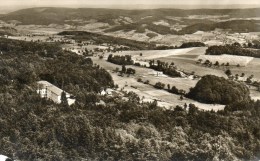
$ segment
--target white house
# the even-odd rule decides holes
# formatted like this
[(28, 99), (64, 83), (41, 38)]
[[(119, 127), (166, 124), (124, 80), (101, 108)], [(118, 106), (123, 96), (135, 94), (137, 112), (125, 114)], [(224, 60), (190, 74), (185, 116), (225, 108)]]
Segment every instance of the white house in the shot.
[(114, 90), (109, 88), (105, 90), (103, 89), (100, 93), (100, 95), (105, 96), (103, 95), (107, 95), (111, 96), (114, 92)]
[(164, 72), (156, 71), (152, 71), (147, 74), (155, 76), (158, 77), (166, 76), (162, 73)]
[[(37, 82), (38, 86), (37, 93), (43, 98), (48, 98), (52, 100), (56, 103), (61, 103), (61, 95), (63, 91), (63, 90), (50, 83), (46, 81), (39, 81)], [(71, 98), (71, 95), (69, 93), (65, 92), (66, 93), (66, 97), (69, 105), (70, 105), (75, 103), (75, 99)]]

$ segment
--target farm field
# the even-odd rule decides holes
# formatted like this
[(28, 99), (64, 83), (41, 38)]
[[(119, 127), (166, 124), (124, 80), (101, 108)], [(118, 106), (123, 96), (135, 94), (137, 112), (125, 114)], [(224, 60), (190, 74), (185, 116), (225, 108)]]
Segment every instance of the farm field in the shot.
[(10, 36), (7, 38), (17, 40), (31, 41), (35, 41), (39, 40), (41, 41), (45, 41), (49, 38), (46, 36), (36, 36), (32, 37), (24, 36)]
[(233, 65), (235, 66), (239, 64), (241, 66), (246, 66), (255, 58), (246, 56), (242, 56), (228, 55), (224, 54), (222, 55), (201, 55), (196, 59), (202, 59), (203, 63), (204, 62), (207, 60), (208, 60), (214, 64), (217, 60), (220, 64), (225, 63), (223, 64), (229, 63), (229, 65)]
[(198, 80), (193, 80), (189, 78), (174, 78), (166, 76), (165, 77), (157, 76), (150, 75), (141, 77), (142, 74), (146, 74), (144, 73), (140, 74), (137, 74), (137, 76), (138, 76), (144, 81), (149, 80), (150, 84), (156, 84), (158, 82), (164, 83), (165, 84), (165, 88), (167, 88), (167, 84), (171, 85), (170, 86), (170, 87), (174, 86), (178, 88), (179, 89), (186, 90), (184, 91), (189, 91), (190, 88), (195, 86)]
[[(135, 79), (136, 82), (138, 78), (141, 78), (143, 82), (144, 81), (149, 80), (150, 84), (154, 84), (160, 81), (161, 82), (167, 85), (168, 83), (172, 88), (172, 86), (176, 86), (178, 89), (182, 89), (186, 91), (189, 91), (190, 88), (195, 86), (198, 80), (194, 80), (187, 78), (175, 78), (169, 77), (165, 75), (161, 76), (155, 76), (150, 73), (153, 73), (155, 71), (152, 69), (134, 66), (127, 66), (127, 68), (130, 67), (136, 70)], [(100, 60), (96, 57), (93, 58), (94, 63), (96, 63), (100, 65), (104, 68), (111, 72), (112, 71), (116, 69), (114, 68), (119, 68), (121, 71), (121, 66), (107, 62), (106, 63), (106, 59), (102, 60)], [(125, 76), (124, 79), (125, 79), (129, 78)], [(145, 85), (142, 83), (141, 83), (141, 85)], [(144, 88), (141, 86), (140, 86), (140, 88)]]
[(253, 100), (260, 100), (260, 96), (259, 91), (256, 91), (258, 90), (254, 87), (255, 88), (251, 88), (250, 91), (250, 95)]
[[(133, 91), (137, 93), (140, 97), (144, 97), (144, 100), (149, 102), (155, 100), (159, 100), (158, 104), (167, 108), (175, 107), (177, 105), (184, 105), (184, 103), (192, 103), (196, 105), (201, 109), (208, 110), (217, 110), (225, 108), (223, 105), (212, 105), (200, 103), (193, 100), (187, 99), (181, 101), (179, 95), (171, 94), (164, 90), (155, 89), (152, 85), (158, 82), (161, 82), (165, 84), (165, 89), (169, 83), (170, 87), (174, 86), (178, 88), (178, 89), (182, 89), (188, 92), (190, 88), (195, 86), (198, 81), (187, 77), (185, 78), (175, 78), (169, 77), (165, 75), (160, 76), (156, 76), (151, 74), (154, 70), (148, 68), (133, 66), (126, 66), (133, 68), (137, 71), (136, 72), (135, 76), (126, 77), (121, 77), (116, 74), (111, 72), (117, 67), (121, 70), (121, 66), (106, 62), (106, 58), (110, 54), (106, 53), (104, 59), (100, 60), (96, 56), (93, 61), (98, 64), (102, 67), (109, 70), (112, 75), (115, 82), (121, 89), (123, 86), (125, 91)], [(177, 49), (160, 51), (161, 50), (141, 51), (125, 51), (113, 54), (116, 55), (131, 55), (133, 60), (142, 61), (148, 63), (152, 59), (159, 60), (171, 63), (172, 61), (176, 65), (179, 70), (187, 72), (195, 72), (196, 75), (202, 76), (210, 74), (214, 74), (214, 75), (227, 78), (225, 71), (230, 68), (233, 74), (237, 74), (241, 75), (244, 71), (247, 77), (253, 74), (255, 79), (260, 79), (260, 72), (257, 70), (260, 69), (260, 59), (247, 57), (242, 57), (242, 58), (235, 56), (236, 57), (230, 56), (233, 58), (241, 59), (241, 61), (247, 60), (247, 66), (243, 67), (244, 66), (238, 67), (234, 66), (214, 68), (212, 67), (210, 68), (196, 63), (199, 56), (204, 56), (206, 48), (202, 47), (202, 48)], [(255, 99), (260, 99), (260, 93), (254, 89), (250, 89), (252, 98)], [(148, 80), (151, 85), (146, 85), (140, 82), (136, 82), (138, 78), (141, 78), (143, 82)], [(135, 89), (130, 86), (138, 87)], [(127, 87), (124, 87), (126, 85), (127, 83)], [(139, 54), (142, 53), (142, 56)], [(230, 55), (226, 56), (229, 57)]]
[(159, 60), (166, 62), (174, 62), (177, 67), (182, 71), (189, 72), (189, 73), (194, 72), (196, 73), (194, 74), (201, 76), (209, 74), (213, 74), (217, 76), (224, 77), (226, 77), (224, 70), (212, 68), (210, 68), (200, 65), (199, 65), (195, 63), (197, 62), (192, 59), (183, 58), (173, 57), (168, 57), (164, 58), (160, 58)]
[(204, 43), (210, 46), (215, 45), (224, 45), (224, 43), (222, 41), (218, 40), (211, 40), (204, 42)]
[[(186, 98), (184, 100), (180, 100), (180, 96), (178, 95), (172, 94), (164, 90), (160, 90), (153, 87), (152, 85), (159, 81), (165, 83), (172, 85), (170, 86), (175, 86), (180, 89), (189, 90), (190, 87), (194, 87), (197, 81), (198, 80), (194, 80), (186, 78), (171, 78), (166, 76), (160, 77), (149, 75), (149, 71), (150, 72), (154, 70), (147, 68), (143, 68), (132, 66), (130, 67), (136, 69), (136, 75), (128, 77), (126, 76), (122, 77), (117, 75), (118, 74), (112, 71), (117, 67), (121, 70), (121, 66), (113, 64), (108, 62), (104, 59), (98, 59), (97, 57), (93, 57), (93, 62), (100, 65), (103, 68), (107, 69), (113, 78), (114, 82), (119, 86), (119, 90), (123, 88), (124, 91), (132, 91), (138, 94), (140, 98), (144, 98), (144, 101), (149, 102), (153, 102), (151, 101), (157, 100), (158, 104), (159, 105), (166, 108), (172, 108), (178, 105), (182, 106), (186, 103), (193, 103), (201, 109), (206, 110), (215, 110), (215, 111), (223, 109), (224, 105), (203, 104), (193, 100)], [(147, 85), (140, 82), (137, 82), (137, 78), (142, 78), (142, 80), (149, 80), (151, 85)], [(126, 66), (129, 67), (131, 66)]]
[[(131, 55), (133, 59), (138, 59), (138, 60), (142, 59), (147, 60), (156, 59), (166, 57), (174, 56), (189, 55), (197, 55), (197, 56), (201, 54), (205, 53), (206, 48), (204, 47), (200, 48), (191, 48), (179, 49), (161, 50), (154, 50), (136, 51), (125, 51), (121, 52), (118, 54), (116, 55)], [(140, 56), (140, 53), (142, 53), (142, 56)], [(193, 51), (195, 52), (192, 52)]]
[[(234, 66), (215, 68), (211, 68), (203, 66), (199, 64), (196, 64), (196, 62), (200, 56), (203, 57), (207, 48), (205, 47), (200, 47), (196, 48), (180, 49), (175, 49), (163, 51), (159, 50), (143, 51), (126, 51), (114, 54), (117, 55), (131, 55), (134, 60), (142, 61), (146, 61), (147, 62), (152, 59), (164, 61), (169, 63), (174, 62), (177, 67), (181, 70), (185, 71), (186, 72), (191, 72), (195, 71), (196, 75), (202, 76), (208, 74), (213, 74), (217, 76), (221, 76), (226, 78), (225, 71), (225, 70), (229, 69), (231, 70), (233, 74), (237, 74), (241, 75), (243, 73), (247, 74), (245, 75), (247, 76), (254, 75), (254, 79), (260, 80), (260, 58), (243, 57), (237, 56), (228, 55), (223, 57), (227, 57), (233, 62)], [(236, 66), (239, 63), (247, 65), (243, 67), (236, 67)], [(142, 53), (142, 56), (140, 56), (140, 53)], [(234, 60), (232, 59), (235, 58)]]
[(56, 25), (51, 26), (50, 24), (49, 26), (43, 25), (20, 25), (15, 28), (17, 29), (19, 29), (17, 30), (30, 33), (34, 33), (51, 34), (56, 34), (64, 30), (69, 29), (70, 29), (70, 26)]
[[(183, 106), (186, 102), (187, 104), (192, 103), (199, 107), (200, 109), (207, 110), (212, 110), (212, 109), (216, 111), (219, 110), (224, 109), (224, 105), (215, 105), (199, 103), (199, 102), (186, 98), (183, 99), (185, 100), (180, 100), (180, 96), (178, 95), (172, 94), (164, 90), (155, 89), (155, 88), (150, 85), (145, 85), (142, 83), (137, 82), (136, 78), (130, 77), (131, 78), (117, 76), (117, 74), (113, 73), (112, 72), (112, 76), (115, 82), (115, 83), (119, 85), (119, 89), (124, 88), (125, 91), (132, 91), (138, 94), (141, 98), (143, 97), (145, 102), (151, 102), (155, 100), (157, 100), (158, 104), (159, 105), (166, 108), (173, 108), (178, 105)], [(131, 86), (137, 87), (136, 88), (136, 89), (132, 87)], [(127, 83), (127, 87), (123, 87), (126, 85)]]
[[(183, 70), (187, 72), (191, 72), (194, 71), (196, 75), (202, 76), (208, 74), (213, 74), (217, 76), (221, 76), (226, 78), (225, 71), (228, 69), (230, 69), (234, 76), (236, 74), (242, 75), (240, 74), (244, 73), (246, 77), (253, 75), (255, 80), (260, 80), (260, 70), (259, 72), (260, 66), (260, 58), (253, 58), (249, 57), (241, 58), (243, 59), (237, 58), (241, 61), (240, 63), (244, 61), (248, 61), (245, 66), (236, 67), (236, 59), (234, 59), (234, 66), (214, 68), (214, 67), (209, 68), (199, 64), (196, 64), (197, 57), (193, 57), (193, 55), (181, 55), (183, 56), (177, 55), (179, 56), (173, 56), (160, 58), (157, 60), (159, 60), (167, 62), (174, 62), (177, 67), (181, 70)], [(231, 57), (234, 58), (239, 57), (237, 56), (235, 57)]]
[(231, 68), (232, 73), (237, 74), (245, 73), (246, 76), (254, 75), (254, 77), (256, 80), (260, 80), (260, 58), (255, 58), (245, 67), (237, 67)]
[[(133, 60), (144, 61), (148, 62), (148, 61), (152, 59), (159, 60), (170, 63), (173, 62), (178, 68), (179, 69), (190, 73), (194, 71), (197, 75), (201, 76), (214, 73), (214, 75), (225, 77), (224, 70), (219, 69), (215, 69), (206, 67), (196, 64), (197, 57), (201, 55), (204, 55), (207, 48), (205, 47), (197, 47), (193, 48), (179, 49), (165, 50), (161, 50), (141, 51), (126, 51), (114, 54), (117, 55), (131, 55), (133, 59)], [(142, 53), (142, 56), (140, 56), (140, 53)]]

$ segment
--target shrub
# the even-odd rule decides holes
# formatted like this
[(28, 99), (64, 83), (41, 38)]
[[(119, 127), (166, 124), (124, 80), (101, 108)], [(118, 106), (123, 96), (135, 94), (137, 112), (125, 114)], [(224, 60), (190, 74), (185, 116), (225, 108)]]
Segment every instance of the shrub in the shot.
[(206, 45), (204, 43), (200, 42), (186, 42), (188, 43), (183, 43), (180, 47), (180, 48), (184, 48), (197, 47), (205, 47)]
[(150, 83), (149, 80), (147, 80), (143, 83), (145, 84), (149, 84)]
[(142, 82), (142, 79), (140, 78), (137, 79), (138, 82)]
[(164, 89), (165, 85), (164, 83), (158, 82), (153, 86), (156, 88), (160, 89)]

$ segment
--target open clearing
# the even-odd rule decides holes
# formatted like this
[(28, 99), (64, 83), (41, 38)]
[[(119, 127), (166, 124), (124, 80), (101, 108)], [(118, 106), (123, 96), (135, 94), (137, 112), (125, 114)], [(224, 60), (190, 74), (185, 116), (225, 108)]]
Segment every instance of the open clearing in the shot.
[[(188, 104), (192, 103), (199, 107), (200, 109), (207, 110), (215, 110), (215, 111), (224, 109), (224, 105), (205, 104), (186, 98), (183, 99), (185, 100), (180, 100), (180, 96), (178, 95), (172, 94), (164, 90), (155, 89), (155, 88), (150, 85), (146, 85), (142, 83), (137, 82), (135, 78), (131, 77), (121, 77), (114, 73), (112, 73), (112, 76), (115, 82), (115, 83), (119, 85), (119, 89), (123, 88), (124, 90), (129, 92), (132, 91), (138, 94), (140, 98), (144, 98), (144, 101), (149, 102), (153, 102), (151, 101), (157, 100), (158, 104), (159, 105), (168, 109), (176, 107), (178, 105), (182, 106), (186, 103)], [(132, 86), (138, 87), (136, 89), (131, 87)], [(125, 87), (126, 83), (128, 85)]]
[[(151, 102), (157, 100), (159, 105), (166, 108), (171, 108), (177, 105), (183, 106), (186, 103), (193, 103), (201, 109), (206, 110), (210, 110), (212, 109), (216, 111), (219, 110), (224, 109), (224, 105), (205, 104), (186, 98), (184, 100), (180, 100), (180, 96), (178, 95), (172, 94), (164, 90), (155, 89), (152, 85), (153, 85), (157, 82), (161, 82), (165, 84), (165, 89), (169, 83), (170, 87), (175, 86), (179, 89), (183, 89), (188, 93), (190, 88), (195, 86), (198, 80), (194, 80), (190, 78), (174, 78), (163, 75), (164, 76), (158, 76), (149, 74), (156, 71), (148, 68), (133, 66), (127, 66), (135, 69), (137, 73), (133, 76), (128, 77), (126, 76), (122, 77), (117, 75), (117, 73), (111, 72), (117, 67), (121, 70), (121, 66), (110, 63), (106, 61), (106, 57), (110, 54), (106, 53), (103, 59), (98, 59), (98, 57), (93, 57), (93, 61), (109, 71), (114, 79), (115, 83), (119, 85), (119, 89), (122, 89), (126, 91), (132, 91), (136, 93), (147, 102)], [(247, 76), (251, 75), (252, 72), (256, 74), (257, 73), (256, 77), (260, 76), (260, 72), (257, 70), (260, 69), (260, 59), (254, 59), (247, 57), (231, 56), (235, 60), (241, 59), (241, 61), (247, 60), (247, 67), (240, 67), (232, 66), (226, 67), (212, 68), (206, 67), (196, 63), (199, 56), (204, 56), (206, 48), (202, 47), (202, 48), (176, 49), (160, 51), (162, 50), (140, 51), (125, 51), (113, 54), (116, 55), (131, 55), (133, 59), (139, 61), (148, 63), (152, 59), (159, 60), (170, 63), (174, 62), (178, 69), (182, 70), (186, 72), (190, 72), (194, 71), (196, 75), (203, 76), (208, 74), (212, 74), (226, 78), (225, 71), (226, 69), (230, 68), (234, 74), (240, 74), (244, 71)], [(260, 93), (255, 90), (251, 89), (251, 95), (253, 99), (260, 99)], [(137, 78), (141, 78), (143, 82), (148, 80), (150, 85), (145, 84), (141, 82), (137, 82)], [(245, 72), (246, 70), (251, 72)], [(226, 55), (228, 57), (231, 55)], [(142, 53), (142, 56), (139, 54)]]
[[(131, 67), (136, 69), (136, 75), (128, 77), (126, 76), (122, 77), (117, 75), (118, 74), (112, 71), (117, 67), (121, 70), (121, 66), (113, 64), (108, 62), (104, 59), (98, 59), (97, 57), (93, 57), (93, 62), (108, 70), (113, 78), (114, 82), (119, 85), (119, 90), (122, 89), (125, 91), (132, 91), (139, 95), (140, 98), (144, 98), (144, 101), (149, 102), (153, 102), (151, 101), (157, 100), (158, 104), (159, 105), (166, 108), (172, 108), (178, 105), (182, 106), (186, 103), (193, 103), (201, 109), (206, 110), (215, 110), (215, 111), (219, 110), (224, 109), (224, 105), (205, 104), (186, 98), (184, 100), (180, 100), (180, 96), (168, 92), (164, 90), (160, 90), (153, 87), (152, 85), (159, 81), (172, 86), (175, 85), (177, 88), (186, 90), (188, 91), (190, 87), (194, 87), (197, 81), (198, 80), (194, 80), (186, 78), (157, 77), (148, 74), (154, 70), (147, 68), (143, 68), (132, 66)], [(147, 85), (141, 82), (137, 82), (137, 78), (142, 78), (142, 81), (149, 80), (151, 85)]]
[[(184, 49), (179, 49), (161, 50), (154, 50), (136, 51), (124, 51), (118, 54), (119, 55), (131, 55), (133, 59), (138, 59), (138, 60), (142, 59), (147, 60), (156, 59), (166, 57), (174, 56), (189, 55), (199, 55), (205, 53), (206, 48), (186, 48)], [(142, 53), (142, 56), (140, 56), (140, 53)], [(192, 52), (193, 51), (195, 52)]]
[[(259, 73), (260, 65), (260, 58), (243, 57), (240, 59), (240, 56), (236, 56), (228, 55), (226, 56), (235, 60), (244, 60), (249, 61), (245, 67), (236, 67), (237, 61), (234, 66), (225, 67), (227, 66), (217, 68), (211, 67), (206, 67), (202, 65), (196, 63), (199, 56), (204, 56), (206, 47), (200, 47), (196, 48), (180, 49), (175, 49), (163, 51), (159, 50), (143, 51), (126, 51), (114, 54), (115, 55), (131, 55), (134, 60), (142, 61), (148, 63), (150, 58), (154, 58), (155, 60), (159, 60), (170, 63), (172, 62), (176, 65), (179, 70), (184, 71), (189, 73), (193, 72), (197, 75), (202, 76), (210, 74), (214, 74), (214, 75), (227, 78), (225, 71), (229, 68), (233, 74), (237, 74), (241, 75), (243, 72), (247, 76), (254, 75), (254, 78), (260, 80), (260, 71)], [(147, 74), (152, 71), (146, 68), (143, 69), (138, 67), (132, 66), (132, 68), (136, 68), (137, 74), (143, 81), (148, 80), (154, 84), (159, 81), (163, 82), (162, 83), (173, 85), (180, 89), (183, 89), (187, 91), (191, 87), (193, 87), (196, 83), (196, 81), (190, 79), (186, 80), (183, 78), (180, 80), (176, 78), (164, 77), (165, 78), (159, 77), (155, 77)], [(122, 66), (117, 66), (120, 68)], [(142, 53), (142, 56), (139, 54)]]
[(254, 87), (250, 89), (250, 95), (253, 100), (260, 100), (260, 93), (259, 95), (260, 92), (256, 90), (258, 89), (255, 87)]
[(254, 75), (254, 78), (258, 80), (260, 80), (260, 58), (255, 58), (245, 67), (240, 67), (236, 68), (238, 67), (231, 68), (231, 70), (233, 74), (237, 74), (241, 75), (241, 73), (245, 73), (245, 74), (247, 77), (251, 75)]
[(247, 66), (249, 62), (250, 63), (254, 58), (252, 57), (245, 56), (241, 56), (229, 55), (224, 54), (222, 55), (201, 55), (197, 58), (203, 60), (203, 62), (207, 60), (208, 60), (214, 64), (217, 60), (220, 64), (225, 63), (223, 64), (229, 63), (229, 65), (237, 65), (239, 64), (241, 66)]
[[(207, 48), (205, 47), (193, 47), (195, 48), (180, 49), (162, 50), (158, 50), (138, 51), (124, 51), (113, 55), (131, 55), (133, 59), (133, 60), (144, 61), (147, 63), (152, 59), (159, 60), (170, 63), (173, 62), (178, 68), (179, 69), (190, 73), (195, 71), (196, 75), (203, 76), (209, 74), (213, 74), (219, 76), (226, 77), (225, 73), (224, 75), (224, 70), (219, 69), (215, 69), (206, 67), (196, 64), (197, 59), (200, 55), (204, 55)], [(142, 53), (142, 56), (140, 56), (140, 53)]]
[[(230, 55), (218, 56), (219, 58), (213, 56), (212, 59), (213, 64), (218, 60), (221, 65), (222, 60), (225, 64), (228, 59), (231, 66), (227, 67), (213, 68), (206, 67), (195, 63), (201, 57), (209, 59), (211, 58), (207, 57), (212, 55), (205, 55), (206, 47), (198, 47), (196, 48), (180, 49), (164, 50), (160, 50), (138, 51), (125, 51), (118, 53), (113, 54), (116, 55), (131, 55), (133, 59), (142, 62), (148, 63), (150, 59), (160, 60), (169, 63), (174, 62), (178, 69), (185, 71), (190, 73), (194, 71), (196, 75), (203, 76), (209, 74), (213, 74), (217, 76), (226, 77), (225, 70), (230, 69), (233, 74), (237, 74), (241, 75), (243, 72), (247, 76), (253, 75), (258, 80), (260, 80), (260, 71), (259, 73), (260, 65), (260, 58), (256, 58)], [(236, 67), (237, 64), (240, 64), (240, 67)], [(244, 63), (247, 66), (243, 66)], [(142, 56), (139, 54), (142, 53)]]
[(223, 70), (220, 69), (210, 68), (200, 65), (196, 64), (196, 61), (189, 59), (185, 58), (171, 57), (168, 57), (164, 58), (160, 58), (159, 60), (166, 62), (170, 62), (168, 63), (174, 62), (174, 63), (178, 68), (179, 69), (184, 71), (187, 72), (192, 73), (190, 72), (195, 72), (196, 75), (202, 76), (210, 74), (214, 74), (214, 75), (222, 77), (226, 77), (226, 76)]

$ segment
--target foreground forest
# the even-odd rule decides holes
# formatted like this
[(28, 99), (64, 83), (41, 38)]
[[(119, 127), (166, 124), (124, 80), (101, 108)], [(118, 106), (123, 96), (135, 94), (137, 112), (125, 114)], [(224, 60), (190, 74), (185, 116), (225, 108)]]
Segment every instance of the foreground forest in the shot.
[[(225, 110), (217, 112), (209, 111), (201, 111), (191, 103), (187, 109), (177, 107), (173, 110), (168, 110), (158, 107), (156, 101), (152, 103), (145, 103), (132, 92), (112, 97), (106, 96), (101, 96), (97, 94), (101, 89), (114, 86), (111, 76), (103, 69), (92, 63), (91, 59), (78, 56), (68, 52), (62, 51), (58, 44), (37, 43), (0, 39), (0, 94), (0, 153), (16, 159), (27, 161), (34, 160), (85, 160), (171, 160), (175, 161), (192, 160), (259, 160), (260, 156), (260, 101), (254, 102), (249, 99), (239, 102), (233, 102), (226, 106)], [(36, 81), (41, 79), (47, 80), (76, 96), (76, 104), (70, 107), (64, 104), (56, 104), (51, 101), (40, 98), (35, 92), (37, 88)], [(98, 104), (95, 102), (104, 102)]]

